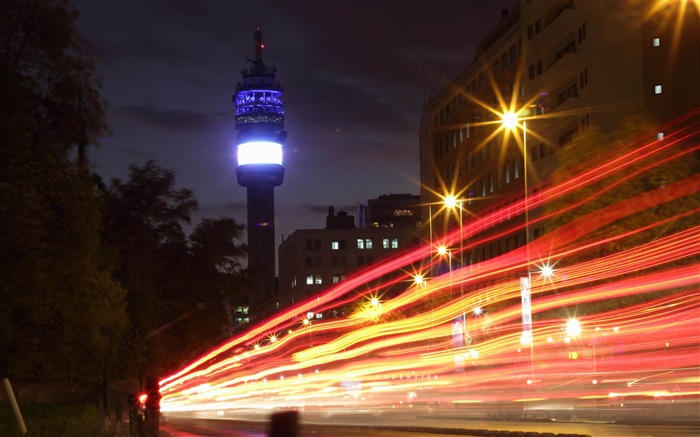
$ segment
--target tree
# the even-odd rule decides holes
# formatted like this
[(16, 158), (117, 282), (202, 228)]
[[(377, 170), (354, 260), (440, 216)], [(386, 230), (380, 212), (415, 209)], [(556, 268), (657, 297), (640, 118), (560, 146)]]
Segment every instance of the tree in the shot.
[(99, 89), (89, 48), (73, 29), (76, 11), (66, 3), (37, 0), (33, 1), (5, 0), (0, 3), (0, 101), (4, 102), (0, 122), (0, 277), (0, 374), (11, 375), (16, 383), (61, 381), (96, 382), (102, 378), (102, 371), (113, 355), (112, 340), (124, 325), (123, 291), (113, 279), (100, 254), (101, 199), (94, 187), (93, 176), (76, 166), (70, 158), (70, 151), (90, 141), (104, 130), (104, 110), (99, 98)]
[[(663, 142), (655, 143), (656, 123), (638, 115), (625, 120), (617, 131), (608, 136), (591, 128), (570, 143), (560, 154), (560, 164), (553, 178), (554, 186), (567, 181), (572, 175), (594, 170), (610, 160), (630, 154), (623, 162), (627, 165), (597, 181), (578, 188), (569, 194), (547, 205), (546, 214), (555, 214), (547, 223), (547, 232), (555, 232), (562, 226), (580, 221), (595, 221), (600, 219), (606, 211), (618, 209), (621, 214), (616, 220), (598, 227), (592, 232), (585, 234), (575, 243), (581, 245), (585, 243), (610, 239), (606, 244), (597, 245), (592, 249), (560, 261), (562, 266), (623, 251), (697, 225), (700, 221), (697, 211), (700, 206), (700, 191), (696, 184), (694, 189), (686, 190), (689, 194), (679, 195), (678, 185), (691, 181), (700, 169), (700, 158), (697, 153), (687, 153), (697, 143), (698, 137), (696, 133), (677, 143), (673, 138)], [(659, 297), (651, 295), (633, 296), (587, 305), (585, 310), (594, 312), (622, 307)], [(632, 213), (620, 210), (621, 206), (633, 199), (645, 199), (642, 207)], [(653, 155), (639, 160), (639, 149), (650, 144), (655, 145)], [(675, 260), (675, 264), (697, 262), (697, 257)], [(682, 130), (683, 136), (692, 130)]]
[(132, 326), (123, 345), (123, 355), (129, 357), (125, 372), (141, 379), (150, 375), (161, 375), (179, 365), (196, 351), (221, 341), (227, 333), (227, 303), (234, 299), (241, 287), (242, 275), (240, 260), (245, 253), (245, 247), (237, 242), (241, 236), (243, 227), (231, 219), (205, 219), (194, 228), (188, 238), (184, 229), (191, 223), (191, 214), (198, 206), (190, 190), (176, 188), (174, 172), (149, 161), (143, 167), (131, 166), (128, 181), (113, 180), (108, 191), (105, 226), (105, 241), (116, 269), (115, 274), (128, 293), (128, 311)]
[(87, 143), (102, 133), (106, 129), (104, 105), (99, 98), (100, 83), (95, 74), (94, 54), (89, 45), (75, 30), (73, 26), (79, 12), (66, 1), (60, 2), (48, 0), (3, 0), (0, 4), (0, 101), (5, 102), (0, 124), (0, 134), (4, 148), (20, 149), (41, 156), (49, 155), (56, 159), (65, 158), (65, 153)]
[(217, 219), (203, 219), (189, 235), (189, 253), (180, 275), (180, 287), (170, 288), (176, 294), (168, 298), (173, 302), (171, 320), (176, 318), (180, 321), (173, 325), (167, 338), (174, 341), (171, 348), (173, 352), (172, 363), (177, 366), (221, 342), (231, 334), (233, 327), (231, 317), (234, 304), (239, 301), (248, 282), (240, 261), (246, 256), (246, 247), (240, 243), (244, 227), (231, 218), (219, 218)]
[(105, 222), (105, 242), (112, 263), (115, 267), (115, 276), (127, 291), (127, 309), (131, 324), (122, 355), (129, 358), (127, 373), (135, 372), (139, 378), (158, 373), (164, 352), (156, 332), (167, 321), (164, 317), (171, 302), (166, 301), (164, 286), (169, 282), (168, 275), (177, 273), (177, 267), (171, 267), (186, 255), (186, 241), (184, 226), (190, 223), (190, 213), (198, 206), (190, 190), (175, 188), (175, 172), (163, 169), (150, 160), (142, 167), (130, 166), (129, 181), (112, 180), (106, 195)]

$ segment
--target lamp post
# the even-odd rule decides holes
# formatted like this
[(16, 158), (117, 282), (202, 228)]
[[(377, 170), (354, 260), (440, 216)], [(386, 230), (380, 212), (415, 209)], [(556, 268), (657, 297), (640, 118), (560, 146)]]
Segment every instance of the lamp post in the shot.
[(503, 127), (515, 131), (519, 124), (522, 126), (523, 136), (522, 140), (523, 168), (524, 195), (525, 225), (526, 233), (525, 237), (527, 260), (529, 263), (529, 241), (530, 237), (529, 226), (528, 190), (527, 145), (527, 126), (526, 119), (519, 123), (520, 120), (517, 114), (512, 112), (508, 112), (502, 116), (502, 123)]
[[(528, 341), (530, 352), (530, 374), (532, 381), (534, 370), (533, 337), (532, 333), (531, 310), (531, 274), (529, 266), (530, 258), (530, 234), (529, 225), (528, 182), (527, 149), (527, 127), (526, 120), (521, 120), (515, 112), (508, 112), (502, 115), (502, 127), (515, 131), (519, 125), (521, 125), (523, 134), (522, 141), (523, 169), (524, 197), (525, 240), (526, 250), (526, 259), (527, 277), (521, 279), (521, 286), (523, 313), (523, 341)], [(527, 334), (524, 329), (528, 330)]]
[[(459, 210), (459, 218), (460, 240), (460, 254), (459, 267), (462, 268), (464, 267), (463, 240), (463, 201), (455, 198), (455, 197), (450, 195), (445, 197), (444, 201), (445, 207), (452, 209), (458, 206)], [(460, 297), (463, 297), (463, 284), (460, 280)]]

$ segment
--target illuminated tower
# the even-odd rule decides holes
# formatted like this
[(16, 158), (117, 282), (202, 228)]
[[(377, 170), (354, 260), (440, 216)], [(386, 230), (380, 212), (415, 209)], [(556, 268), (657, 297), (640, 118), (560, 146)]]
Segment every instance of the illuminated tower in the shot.
[(274, 187), (282, 184), (285, 170), (282, 164), (283, 146), (286, 135), (284, 128), (284, 111), (282, 97), (282, 87), (276, 78), (276, 68), (264, 64), (262, 57), (263, 46), (261, 29), (257, 28), (254, 35), (255, 47), (255, 60), (247, 59), (253, 66), (242, 70), (242, 81), (237, 83), (233, 100), (235, 109), (237, 137), (236, 145), (238, 165), (236, 169), (238, 184), (247, 188), (248, 268), (253, 287), (249, 295), (249, 305), (254, 308), (271, 301), (275, 287)]

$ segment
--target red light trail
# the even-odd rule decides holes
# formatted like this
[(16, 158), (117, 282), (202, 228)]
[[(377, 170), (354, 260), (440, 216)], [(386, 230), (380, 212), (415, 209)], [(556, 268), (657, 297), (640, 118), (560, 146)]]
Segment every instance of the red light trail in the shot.
[[(677, 181), (658, 185), (632, 197), (590, 211), (533, 240), (530, 245), (431, 278), (431, 273), (442, 260), (434, 254), (440, 244), (468, 252), (522, 230), (524, 223), (510, 219), (524, 214), (523, 201), (501, 205), (441, 237), (432, 246), (426, 245), (399, 254), (359, 272), (321, 294), (265, 320), (160, 381), (163, 411), (222, 410), (236, 408), (322, 407), (345, 408), (389, 408), (429, 400), (456, 408), (499, 401), (521, 407), (527, 403), (558, 400), (603, 401), (619, 409), (640, 399), (681, 402), (700, 397), (700, 198), (700, 172)], [(700, 150), (697, 126), (686, 126), (661, 141), (639, 140), (638, 146), (621, 156), (609, 156), (561, 184), (541, 189), (529, 198), (529, 209), (543, 208), (567, 195), (587, 193), (554, 212), (533, 217), (532, 225), (589, 205), (593, 200), (667, 163), (682, 160)], [(533, 319), (531, 343), (522, 345), (521, 276), (534, 272), (530, 288)], [(686, 207), (629, 228), (614, 225), (652, 210), (661, 210), (672, 201)], [(303, 315), (351, 305), (355, 312), (346, 318), (318, 319), (303, 325)], [(607, 247), (652, 232), (655, 237), (612, 252)], [(425, 281), (413, 281), (416, 274), (422, 274)], [(527, 249), (534, 259), (525, 259)], [(546, 265), (551, 271), (539, 274)]]

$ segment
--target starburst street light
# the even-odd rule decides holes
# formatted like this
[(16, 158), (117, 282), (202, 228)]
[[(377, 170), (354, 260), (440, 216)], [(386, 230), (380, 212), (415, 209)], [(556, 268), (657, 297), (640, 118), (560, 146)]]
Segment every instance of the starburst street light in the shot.
[(576, 337), (580, 335), (582, 331), (582, 329), (580, 323), (577, 319), (573, 318), (567, 321), (566, 326), (566, 334), (570, 337)]
[(502, 115), (502, 121), (503, 127), (507, 128), (508, 129), (515, 129), (518, 125), (518, 117), (516, 113), (512, 112), (506, 112), (506, 113)]

